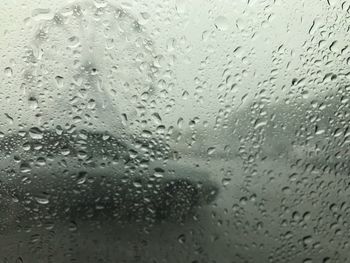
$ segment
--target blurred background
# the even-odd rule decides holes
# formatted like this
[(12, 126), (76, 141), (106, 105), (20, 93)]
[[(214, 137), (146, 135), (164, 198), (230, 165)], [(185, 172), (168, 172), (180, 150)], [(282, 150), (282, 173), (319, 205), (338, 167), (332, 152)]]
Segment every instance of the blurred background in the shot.
[[(0, 62), (0, 135), (6, 141), (6, 136), (36, 127), (41, 130), (72, 131), (82, 129), (106, 134), (130, 142), (129, 138), (144, 138), (164, 143), (167, 147), (160, 147), (167, 157), (188, 168), (188, 172), (200, 168), (207, 175), (206, 179), (219, 185), (219, 194), (214, 201), (200, 208), (192, 218), (181, 224), (165, 222), (145, 230), (130, 226), (121, 226), (100, 222), (97, 226), (57, 223), (49, 226), (41, 225), (31, 228), (16, 226), (14, 230), (2, 233), (0, 241), (0, 260), (7, 262), (194, 262), (246, 263), (282, 262), (299, 263), (350, 261), (349, 236), (349, 131), (349, 22), (350, 2), (333, 0), (288, 1), (283, 0), (193, 1), (176, 0), (152, 1), (141, 0), (119, 1), (90, 0), (72, 1), (5, 1), (0, 2)], [(14, 161), (2, 151), (0, 184), (4, 186), (11, 176), (5, 168)], [(0, 212), (8, 221), (15, 221), (8, 208)]]

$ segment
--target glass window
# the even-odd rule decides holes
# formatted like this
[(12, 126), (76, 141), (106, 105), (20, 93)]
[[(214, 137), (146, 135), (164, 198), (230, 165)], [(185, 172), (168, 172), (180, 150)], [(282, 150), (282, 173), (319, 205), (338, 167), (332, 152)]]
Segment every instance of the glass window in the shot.
[(349, 188), (350, 98), (349, 3), (345, 1), (229, 0), (162, 0), (63, 0), (5, 1), (0, 6), (0, 262), (32, 263), (37, 262), (58, 262), (231, 263), (312, 263), (349, 262)]

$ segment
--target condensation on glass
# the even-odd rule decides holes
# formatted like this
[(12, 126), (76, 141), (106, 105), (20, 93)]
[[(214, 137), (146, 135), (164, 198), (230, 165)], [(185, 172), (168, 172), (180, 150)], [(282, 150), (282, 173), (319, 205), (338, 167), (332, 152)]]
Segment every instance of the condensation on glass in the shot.
[(156, 262), (285, 263), (350, 262), (349, 225), (349, 153), (350, 133), (349, 122), (350, 66), (349, 34), (350, 2), (337, 0), (307, 1), (264, 0), (213, 1), (155, 0), (68, 0), (60, 1), (40, 0), (30, 1), (21, 0), (0, 2), (0, 262), (32, 263), (37, 262)]

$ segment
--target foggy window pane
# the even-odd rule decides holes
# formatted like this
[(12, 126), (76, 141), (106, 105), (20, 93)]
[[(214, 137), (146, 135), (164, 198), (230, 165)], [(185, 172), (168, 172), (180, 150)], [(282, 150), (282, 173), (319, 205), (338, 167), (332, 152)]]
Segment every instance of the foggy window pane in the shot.
[(187, 1), (183, 0), (63, 0), (3, 1), (0, 7), (0, 262), (13, 263), (61, 262), (190, 263), (313, 263), (350, 262), (349, 242), (350, 128), (350, 63), (349, 34), (350, 2), (333, 0), (316, 1), (258, 0)]

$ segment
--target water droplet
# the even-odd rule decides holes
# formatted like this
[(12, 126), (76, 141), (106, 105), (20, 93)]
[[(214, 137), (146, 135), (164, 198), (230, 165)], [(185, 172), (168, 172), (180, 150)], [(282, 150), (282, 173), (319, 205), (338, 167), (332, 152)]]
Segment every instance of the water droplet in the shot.
[(6, 118), (7, 119), (9, 124), (13, 124), (13, 120), (14, 122), (13, 118), (8, 114), (6, 113), (4, 114)]
[(229, 27), (228, 20), (226, 17), (222, 16), (218, 16), (215, 20), (215, 21), (214, 25), (215, 23), (216, 28), (222, 31), (226, 31)]
[(29, 163), (25, 162), (21, 163), (20, 167), (20, 171), (23, 173), (29, 173), (31, 171), (31, 167)]
[(210, 155), (211, 155), (215, 152), (216, 148), (214, 147), (209, 147), (207, 151), (207, 154)]
[(78, 175), (77, 180), (77, 184), (84, 184), (86, 182), (87, 176), (87, 172), (80, 172)]
[(231, 182), (231, 178), (223, 178), (225, 179), (221, 179), (223, 180), (221, 181), (223, 186), (226, 186), (230, 184)]
[(187, 2), (184, 0), (176, 0), (175, 4), (176, 6), (176, 10), (179, 15), (180, 13), (180, 15), (185, 13), (187, 9), (186, 6), (187, 6)]
[(179, 129), (182, 129), (184, 122), (183, 118), (179, 118), (177, 122), (177, 125)]
[(28, 101), (29, 107), (33, 109), (37, 109), (38, 107), (38, 102), (36, 98), (34, 97), (29, 97)]
[(187, 100), (189, 96), (189, 92), (188, 91), (184, 91), (182, 94), (183, 99), (186, 100)]
[(164, 177), (164, 170), (161, 168), (157, 168), (153, 169), (155, 170), (154, 176), (157, 178), (161, 178)]
[(155, 123), (159, 125), (160, 124), (162, 123), (162, 120), (159, 114), (158, 113), (154, 113), (153, 112), (152, 117)]
[(146, 12), (141, 12), (141, 16), (144, 20), (148, 20), (150, 18), (150, 14)]
[(35, 196), (34, 198), (37, 203), (40, 204), (44, 205), (49, 204), (49, 200), (47, 194), (44, 193), (38, 196)]
[(180, 234), (182, 235), (178, 236), (178, 241), (180, 244), (184, 244), (186, 242), (186, 238), (184, 234)]
[(73, 36), (69, 38), (68, 39), (70, 47), (77, 47), (80, 43), (80, 41), (78, 37), (74, 36)]
[(305, 246), (307, 246), (311, 244), (312, 242), (312, 237), (310, 236), (306, 236), (303, 238), (303, 242)]
[(34, 139), (38, 140), (43, 138), (43, 132), (37, 127), (33, 127), (29, 129), (29, 134), (32, 139)]
[(13, 75), (13, 71), (11, 67), (6, 67), (4, 70), (4, 72), (7, 77), (11, 77)]
[(36, 9), (32, 11), (32, 18), (37, 21), (46, 20), (50, 20), (54, 18), (54, 14), (52, 13), (50, 9)]
[(71, 221), (69, 224), (69, 231), (73, 232), (77, 230), (78, 229), (77, 224), (75, 221)]
[(62, 88), (63, 86), (63, 77), (59, 76), (56, 76), (55, 79), (57, 87)]
[(133, 186), (136, 188), (142, 188), (142, 184), (139, 182), (135, 181), (134, 183), (133, 181)]

